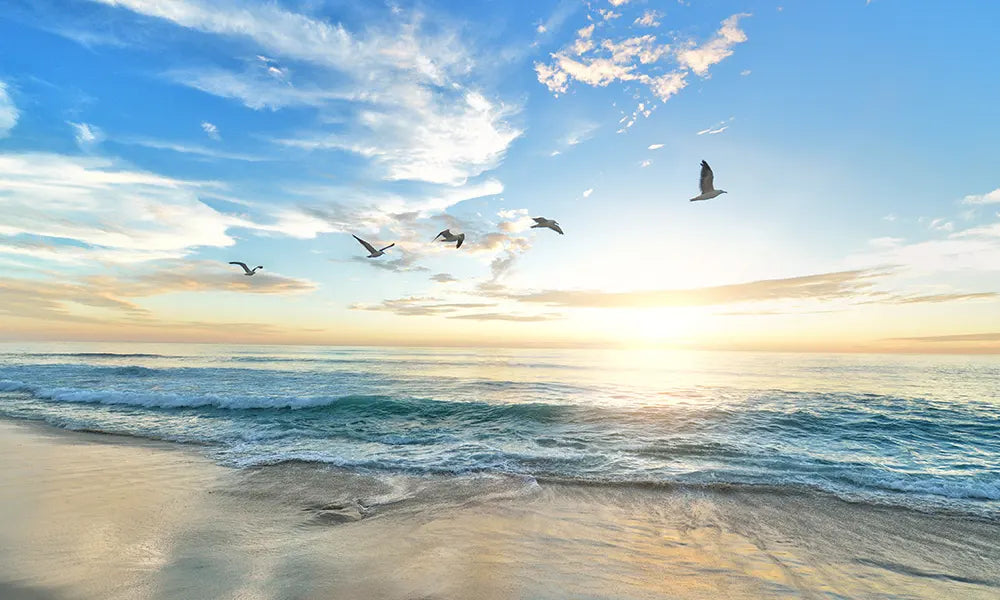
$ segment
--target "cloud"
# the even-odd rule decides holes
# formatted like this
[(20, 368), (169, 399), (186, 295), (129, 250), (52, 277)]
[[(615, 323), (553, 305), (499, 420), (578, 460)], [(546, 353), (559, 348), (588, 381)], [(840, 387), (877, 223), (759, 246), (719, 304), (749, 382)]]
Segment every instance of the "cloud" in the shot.
[[(0, 282), (0, 314), (21, 318), (100, 323), (115, 319), (152, 324), (156, 321), (150, 312), (135, 303), (133, 299), (180, 292), (229, 291), (243, 293), (276, 294), (294, 294), (312, 292), (317, 286), (310, 281), (286, 277), (277, 274), (260, 272), (255, 277), (246, 277), (229, 265), (207, 261), (162, 261), (142, 266), (142, 270), (125, 268), (116, 272), (114, 276), (105, 274), (80, 277), (78, 281), (68, 282), (34, 278), (30, 279), (6, 278)], [(95, 313), (89, 309), (97, 308), (105, 312)]]
[(211, 138), (215, 140), (220, 140), (221, 138), (217, 126), (207, 121), (202, 121), (201, 126), (202, 130)]
[(711, 127), (698, 131), (696, 135), (716, 135), (721, 133), (728, 129), (729, 125), (734, 119), (734, 117), (730, 117), (728, 120), (722, 121)]
[(190, 154), (210, 158), (255, 162), (267, 160), (263, 157), (246, 154), (229, 152), (197, 145), (150, 139), (115, 139), (114, 141), (125, 144), (141, 146), (154, 149), (170, 151), (183, 154)]
[(640, 162), (640, 166), (641, 168), (645, 168), (651, 165), (652, 161), (647, 159)]
[[(392, 259), (385, 259), (381, 258), (371, 259), (364, 256), (355, 256), (350, 259), (356, 262), (363, 263), (381, 270), (399, 273), (400, 272), (409, 272), (430, 271), (427, 267), (422, 266), (418, 264), (420, 256), (414, 252), (409, 252), (398, 246), (392, 249), (402, 255), (398, 258)], [(378, 244), (372, 244), (378, 247)]]
[[(731, 55), (733, 46), (746, 41), (747, 37), (739, 27), (739, 20), (749, 14), (734, 14), (722, 22), (722, 26), (712, 38), (700, 45), (691, 40), (674, 40), (674, 44), (660, 43), (654, 35), (636, 36), (618, 40), (607, 38), (598, 41), (593, 38), (594, 29), (590, 27), (579, 30), (577, 38), (569, 45), (550, 55), (551, 62), (535, 62), (537, 80), (556, 95), (567, 93), (572, 82), (595, 87), (604, 87), (616, 82), (637, 82), (646, 86), (651, 94), (663, 103), (686, 87), (688, 73), (692, 72), (701, 77), (707, 77), (709, 68)], [(630, 128), (638, 115), (648, 116), (650, 112), (644, 102), (622, 130)], [(653, 25), (655, 16), (648, 13), (635, 23)], [(599, 8), (598, 13), (605, 19), (621, 16)], [(670, 58), (677, 66), (671, 70), (664, 71), (663, 63)]]
[[(169, 72), (171, 80), (215, 95), (236, 99), (255, 109), (307, 106), (318, 109), (321, 123), (297, 136), (286, 136), (276, 142), (312, 151), (333, 150), (355, 153), (378, 164), (387, 180), (414, 180), (457, 185), (497, 166), (508, 148), (523, 132), (508, 121), (519, 110), (467, 85), (474, 62), (457, 33), (438, 23), (429, 29), (422, 26), (420, 13), (405, 21), (398, 8), (377, 25), (355, 34), (344, 26), (291, 11), (271, 2), (232, 4), (200, 0), (179, 0), (166, 4), (132, 0), (98, 0), (208, 34), (248, 40), (266, 54), (240, 72), (212, 68)], [(311, 85), (299, 87), (273, 57), (309, 64)]]
[(984, 204), (991, 204), (1000, 203), (1000, 187), (994, 190), (985, 194), (977, 195), (971, 195), (965, 196), (961, 203), (965, 204), (977, 205)]
[(648, 150), (656, 150), (660, 149), (664, 147), (664, 144), (652, 144), (648, 146)]
[[(219, 186), (212, 182), (180, 180), (143, 171), (131, 170), (107, 158), (66, 156), (44, 153), (0, 154), (0, 212), (6, 215), (0, 225), (0, 235), (12, 236), (26, 234), (61, 240), (59, 247), (78, 253), (81, 245), (96, 251), (104, 261), (129, 262), (183, 256), (199, 246), (226, 247), (236, 242), (226, 233), (230, 227), (254, 225), (245, 219), (220, 213), (201, 202), (198, 197), (199, 191)], [(78, 246), (67, 245), (65, 241), (74, 241)]]
[(494, 307), (495, 303), (472, 302), (468, 303), (448, 303), (439, 298), (429, 297), (408, 297), (399, 299), (385, 300), (378, 304), (372, 305), (360, 303), (349, 305), (350, 310), (359, 310), (381, 312), (388, 312), (403, 316), (429, 316), (453, 313), (464, 309)]
[(992, 292), (980, 292), (978, 293), (949, 293), (928, 295), (910, 296), (893, 295), (879, 300), (879, 302), (901, 304), (930, 303), (939, 303), (972, 300), (992, 300), (1000, 298), (1000, 293)]
[(593, 192), (594, 191), (593, 188), (589, 188), (582, 193), (584, 194), (582, 194), (584, 198), (588, 198)]
[(941, 218), (937, 218), (930, 221), (928, 228), (932, 230), (950, 232), (954, 230), (954, 223)]
[[(508, 147), (522, 132), (506, 123), (505, 119), (514, 112), (511, 107), (492, 102), (478, 92), (468, 92), (460, 102), (447, 102), (434, 99), (430, 91), (415, 87), (410, 93), (410, 99), (418, 99), (406, 110), (368, 110), (360, 114), (358, 128), (350, 135), (336, 134), (278, 139), (279, 144), (312, 150), (335, 149), (348, 151), (371, 159), (382, 166), (387, 180), (415, 180), (460, 186), (469, 178), (496, 168), (504, 157)], [(357, 143), (358, 138), (368, 138), (368, 143)]]
[(656, 27), (660, 26), (660, 22), (657, 19), (663, 15), (654, 10), (646, 10), (641, 17), (635, 19), (633, 23), (634, 25), (646, 27)]
[(753, 72), (749, 69), (746, 69), (740, 72), (741, 77), (742, 76), (748, 76)]
[(700, 46), (693, 44), (677, 53), (678, 62), (700, 76), (707, 75), (709, 68), (725, 59), (733, 53), (732, 46), (747, 41), (747, 36), (739, 27), (739, 19), (750, 16), (746, 13), (741, 13), (729, 17), (722, 22), (722, 26), (713, 38)]
[(482, 321), (497, 321), (520, 322), (537, 322), (555, 320), (564, 318), (562, 315), (554, 314), (523, 315), (500, 313), (473, 313), (471, 314), (449, 316), (446, 318), (453, 319), (471, 320)]
[(978, 341), (1000, 341), (1000, 332), (986, 332), (982, 333), (960, 334), (910, 337), (888, 338), (888, 341), (900, 341), (917, 342), (940, 343), (955, 342)]
[(67, 122), (73, 129), (76, 142), (80, 147), (85, 147), (93, 145), (103, 141), (104, 137), (103, 132), (97, 127), (93, 125), (85, 123)]
[(438, 273), (430, 277), (430, 279), (438, 283), (447, 283), (456, 282), (459, 280), (452, 275), (445, 273)]
[(609, 0), (609, 4), (610, 4), (615, 7), (618, 7), (628, 3), (630, 1), (628, 0)]
[(549, 313), (531, 315), (495, 312), (464, 312), (470, 309), (476, 309), (495, 308), (498, 304), (490, 302), (446, 302), (440, 298), (432, 297), (407, 297), (397, 299), (385, 300), (377, 304), (369, 304), (359, 303), (348, 306), (352, 310), (358, 310), (380, 312), (387, 312), (401, 316), (443, 316), (448, 319), (486, 321), (529, 322), (536, 322), (561, 319), (562, 315)]
[(580, 290), (548, 290), (524, 293), (505, 293), (503, 297), (520, 302), (545, 304), (551, 306), (582, 308), (637, 308), (706, 306), (793, 299), (826, 300), (851, 297), (869, 291), (880, 277), (885, 275), (886, 271), (873, 269), (836, 272), (796, 277), (690, 289), (675, 289), (621, 292), (586, 291)]
[(18, 121), (19, 117), (19, 112), (12, 99), (8, 91), (7, 84), (0, 80), (0, 138), (7, 137)]

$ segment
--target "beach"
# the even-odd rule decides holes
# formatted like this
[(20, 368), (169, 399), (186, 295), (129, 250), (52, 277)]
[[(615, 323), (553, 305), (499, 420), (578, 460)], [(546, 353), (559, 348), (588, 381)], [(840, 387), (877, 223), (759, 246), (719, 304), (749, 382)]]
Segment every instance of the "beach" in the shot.
[(192, 448), (120, 436), (56, 430), (42, 425), (2, 422), (0, 428), (0, 596), (6, 599), (149, 598), (399, 598), (830, 598), (996, 598), (1000, 583), (995, 567), (1000, 561), (1000, 527), (995, 523), (850, 503), (830, 497), (773, 491), (671, 489), (666, 487), (530, 483), (498, 476), (372, 478), (316, 464), (287, 464), (250, 469), (220, 467)]

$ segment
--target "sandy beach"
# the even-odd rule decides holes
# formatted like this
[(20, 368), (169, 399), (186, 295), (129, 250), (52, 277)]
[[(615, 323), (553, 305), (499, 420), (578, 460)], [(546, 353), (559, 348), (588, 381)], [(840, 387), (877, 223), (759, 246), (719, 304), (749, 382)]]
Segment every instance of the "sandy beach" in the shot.
[(7, 599), (270, 598), (755, 598), (766, 597), (937, 598), (995, 598), (1000, 585), (994, 566), (1000, 562), (1000, 527), (992, 523), (851, 504), (831, 498), (770, 492), (676, 490), (630, 487), (565, 485), (494, 476), (373, 478), (303, 463), (241, 470), (214, 465), (194, 448), (100, 434), (67, 432), (38, 425), (0, 421), (0, 597)]

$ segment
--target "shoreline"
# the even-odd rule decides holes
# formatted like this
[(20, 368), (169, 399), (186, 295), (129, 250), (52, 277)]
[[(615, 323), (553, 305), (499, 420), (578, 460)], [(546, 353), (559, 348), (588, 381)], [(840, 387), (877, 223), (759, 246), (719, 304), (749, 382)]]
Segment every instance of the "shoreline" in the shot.
[(1000, 560), (1000, 524), (856, 504), (834, 498), (742, 490), (641, 489), (531, 481), (505, 476), (433, 477), (352, 474), (317, 465), (284, 465), (238, 469), (217, 465), (192, 447), (142, 438), (64, 430), (41, 423), (1, 420), (0, 429), (0, 542), (0, 592), (6, 598), (379, 598), (704, 598), (817, 597), (836, 593), (848, 597), (989, 598), (1000, 591), (1000, 578), (989, 568)]

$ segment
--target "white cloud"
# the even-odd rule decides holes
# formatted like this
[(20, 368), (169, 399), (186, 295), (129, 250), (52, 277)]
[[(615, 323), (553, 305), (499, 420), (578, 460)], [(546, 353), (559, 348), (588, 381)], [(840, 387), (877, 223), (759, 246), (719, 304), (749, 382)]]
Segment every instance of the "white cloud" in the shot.
[(729, 119), (720, 122), (712, 126), (697, 132), (697, 135), (716, 135), (721, 133), (728, 129), (729, 125), (735, 118), (731, 117)]
[(593, 188), (589, 188), (582, 193), (584, 194), (582, 194), (584, 198), (588, 198), (593, 192), (594, 191)]
[(150, 139), (138, 139), (124, 138), (114, 140), (120, 143), (138, 145), (144, 147), (212, 158), (253, 162), (264, 161), (263, 157), (239, 153), (234, 153), (197, 145)]
[(648, 160), (645, 160), (641, 161), (640, 166), (641, 168), (645, 168), (651, 165), (653, 161), (646, 159)]
[[(432, 96), (431, 92), (417, 87), (411, 93), (419, 99), (408, 110), (365, 111), (361, 113), (354, 135), (337, 134), (318, 137), (287, 138), (276, 141), (286, 145), (309, 149), (342, 149), (367, 157), (382, 165), (388, 180), (419, 180), (460, 186), (466, 179), (497, 167), (510, 144), (522, 133), (504, 121), (513, 111), (510, 107), (492, 102), (476, 92), (468, 92), (461, 103), (439, 102), (430, 97), (420, 99), (421, 95)], [(368, 140), (367, 144), (357, 142), (358, 138)]]
[(93, 125), (85, 123), (67, 122), (73, 128), (75, 140), (80, 147), (85, 147), (93, 145), (103, 141), (104, 137), (103, 132), (97, 127)]
[(656, 10), (648, 10), (640, 17), (635, 19), (633, 24), (635, 25), (647, 27), (657, 27), (661, 24), (657, 19), (661, 16)]
[[(191, 0), (163, 3), (140, 0), (98, 0), (208, 34), (247, 39), (265, 52), (241, 72), (210, 68), (168, 72), (168, 78), (208, 93), (237, 100), (252, 108), (277, 110), (294, 105), (317, 108), (323, 123), (338, 123), (334, 134), (321, 125), (298, 138), (286, 137), (278, 142), (310, 150), (337, 149), (356, 153), (380, 165), (387, 180), (408, 179), (456, 185), (497, 166), (521, 131), (508, 122), (518, 108), (494, 99), (468, 84), (474, 62), (457, 33), (435, 24), (431, 33), (422, 28), (419, 13), (405, 21), (402, 10), (395, 10), (378, 25), (355, 33), (343, 26), (291, 11), (271, 2), (236, 4)], [(310, 63), (312, 70), (309, 86), (295, 86), (286, 68), (276, 65), (279, 59)], [(347, 130), (339, 125), (344, 121), (354, 124)]]
[(92, 258), (113, 262), (131, 262), (184, 256), (198, 246), (229, 246), (235, 242), (226, 231), (232, 226), (251, 225), (243, 219), (217, 212), (198, 200), (198, 191), (218, 185), (211, 182), (183, 181), (143, 171), (131, 170), (109, 159), (32, 153), (28, 154), (0, 154), (0, 212), (6, 215), (0, 226), (0, 236), (30, 235), (62, 240), (61, 245), (51, 245), (48, 250), (79, 255), (93, 254)]
[(656, 144), (652, 144), (648, 146), (648, 150), (656, 150), (660, 149), (664, 147), (664, 144), (660, 143)]
[(750, 69), (746, 69), (740, 72), (741, 77), (742, 76), (749, 76), (752, 72)]
[(616, 13), (609, 9), (599, 9), (598, 11), (602, 18), (606, 21), (618, 18), (623, 15), (620, 13)]
[(202, 130), (211, 138), (217, 140), (221, 139), (217, 126), (207, 121), (202, 121), (201, 126)]
[(608, 0), (611, 5), (616, 7), (621, 6), (628, 3), (630, 1), (628, 0)]
[(8, 136), (11, 130), (16, 124), (19, 118), (19, 112), (7, 90), (6, 82), (0, 81), (0, 138)]
[(677, 53), (678, 62), (700, 76), (707, 76), (708, 69), (732, 54), (732, 46), (747, 41), (747, 36), (739, 27), (739, 19), (751, 15), (743, 13), (734, 15), (724, 20), (721, 27), (714, 38), (700, 46), (694, 45)]
[(977, 195), (969, 195), (964, 198), (962, 202), (964, 204), (978, 205), (981, 204), (989, 204), (1000, 203), (1000, 187), (994, 190), (985, 194)]
[(950, 232), (954, 230), (954, 224), (951, 222), (941, 218), (937, 218), (932, 220), (929, 224), (929, 229), (937, 231), (943, 231)]
[[(637, 82), (645, 85), (656, 99), (664, 102), (688, 86), (687, 77), (690, 72), (707, 78), (709, 68), (731, 55), (733, 45), (746, 41), (746, 35), (739, 27), (739, 20), (747, 14), (736, 14), (724, 20), (714, 37), (700, 45), (692, 41), (679, 41), (672, 45), (659, 42), (654, 35), (644, 35), (617, 40), (609, 38), (598, 41), (594, 39), (594, 24), (577, 31), (577, 38), (566, 47), (550, 55), (551, 62), (535, 62), (537, 80), (557, 96), (567, 92), (572, 81), (595, 87), (604, 87), (616, 82)], [(641, 100), (640, 108), (633, 113), (632, 122), (624, 126), (619, 132), (629, 128), (640, 115), (647, 116), (652, 112), (645, 105), (648, 100)], [(635, 23), (652, 26), (655, 22), (655, 13), (649, 11)], [(664, 71), (662, 65), (668, 58), (676, 62), (676, 68)], [(612, 16), (604, 9), (598, 10), (605, 19)]]

